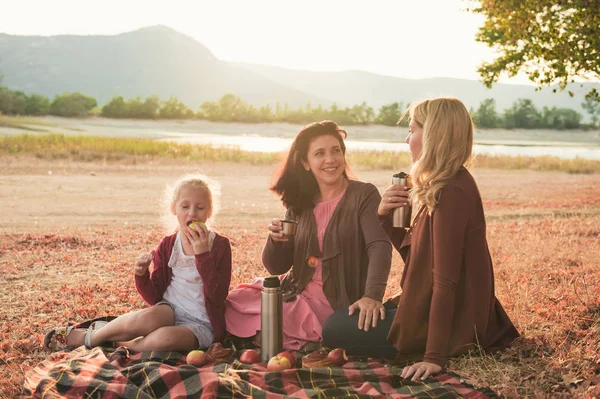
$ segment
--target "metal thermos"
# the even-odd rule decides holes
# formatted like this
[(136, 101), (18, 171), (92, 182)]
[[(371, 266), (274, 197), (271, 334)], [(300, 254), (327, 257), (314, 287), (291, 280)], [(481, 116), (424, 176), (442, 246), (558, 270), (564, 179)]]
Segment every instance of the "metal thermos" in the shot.
[[(407, 205), (400, 207), (393, 210), (393, 227), (402, 227), (406, 228), (410, 227), (411, 217), (411, 207)], [(408, 179), (409, 175), (403, 172), (401, 172), (393, 175), (392, 184), (395, 185), (408, 186)]]
[(269, 276), (264, 279), (261, 300), (261, 362), (268, 362), (271, 358), (279, 353), (283, 350), (282, 311), (282, 295), (279, 277), (275, 276)]

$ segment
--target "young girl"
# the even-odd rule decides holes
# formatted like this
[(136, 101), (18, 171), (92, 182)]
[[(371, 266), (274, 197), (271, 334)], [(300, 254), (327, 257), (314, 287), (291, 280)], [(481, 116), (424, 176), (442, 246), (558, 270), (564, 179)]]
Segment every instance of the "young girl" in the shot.
[[(108, 323), (96, 320), (87, 330), (70, 327), (56, 328), (45, 335), (44, 345), (51, 350), (63, 350), (84, 345), (89, 348), (108, 342), (117, 342), (133, 351), (186, 351), (208, 347), (213, 341), (221, 341), (225, 335), (225, 302), (231, 278), (231, 249), (229, 240), (213, 231), (205, 224), (217, 209), (214, 196), (219, 187), (203, 175), (186, 175), (171, 185), (167, 185), (163, 199), (169, 214), (176, 216), (177, 232), (163, 238), (157, 248), (149, 254), (140, 254), (136, 260), (134, 266), (136, 288), (142, 297), (151, 307), (125, 314)], [(148, 271), (151, 261), (155, 264), (152, 273)]]

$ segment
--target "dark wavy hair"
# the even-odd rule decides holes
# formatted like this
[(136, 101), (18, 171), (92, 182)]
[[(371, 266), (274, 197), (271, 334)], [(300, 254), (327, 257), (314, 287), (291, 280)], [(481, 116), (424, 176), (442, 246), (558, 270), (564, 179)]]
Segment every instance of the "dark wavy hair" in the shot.
[[(340, 129), (338, 125), (333, 121), (325, 120), (326, 121), (312, 123), (301, 129), (294, 140), (291, 146), (284, 165), (275, 178), (275, 183), (269, 189), (279, 195), (283, 204), (287, 208), (295, 208), (298, 213), (304, 208), (312, 208), (314, 199), (319, 192), (319, 188), (316, 180), (312, 172), (305, 170), (301, 162), (302, 160), (306, 161), (309, 146), (312, 140), (318, 137), (328, 135), (334, 137), (339, 141), (342, 152), (345, 158), (346, 148), (344, 141), (347, 135), (346, 131)], [(343, 173), (344, 177), (349, 178), (350, 173), (347, 163)]]

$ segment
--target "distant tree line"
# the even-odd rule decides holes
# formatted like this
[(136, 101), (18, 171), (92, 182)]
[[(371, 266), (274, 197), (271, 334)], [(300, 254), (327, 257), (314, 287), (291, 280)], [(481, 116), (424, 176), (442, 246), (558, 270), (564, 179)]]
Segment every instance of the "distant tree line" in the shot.
[[(150, 96), (145, 99), (139, 98), (125, 99), (121, 96), (114, 97), (98, 111), (96, 99), (81, 93), (65, 93), (55, 96), (52, 100), (40, 94), (27, 94), (0, 86), (0, 113), (8, 115), (53, 115), (67, 117), (84, 117), (93, 112), (107, 118), (154, 119), (201, 119), (213, 121), (251, 123), (274, 122), (307, 123), (317, 120), (331, 119), (342, 125), (358, 125), (379, 124), (389, 126), (396, 125), (409, 104), (398, 102), (381, 106), (377, 112), (365, 103), (343, 108), (335, 104), (328, 107), (307, 105), (296, 109), (277, 103), (274, 107), (267, 105), (258, 108), (245, 102), (234, 94), (227, 94), (218, 100), (204, 102), (196, 112), (174, 96), (164, 101), (157, 96)], [(582, 114), (572, 109), (551, 107), (538, 110), (530, 99), (521, 98), (514, 102), (511, 107), (501, 112), (496, 111), (495, 99), (488, 98), (482, 101), (477, 109), (470, 109), (477, 127), (487, 128), (558, 129), (574, 129), (582, 127)], [(597, 126), (600, 119), (600, 103), (591, 99), (586, 99), (582, 106), (590, 114), (592, 126)], [(407, 122), (406, 117), (401, 124), (406, 126)]]
[(53, 115), (67, 117), (86, 117), (97, 105), (97, 101), (92, 97), (79, 93), (65, 93), (55, 96), (51, 102), (48, 97), (38, 94), (34, 94), (28, 95), (21, 91), (13, 91), (0, 85), (0, 113), (8, 115), (32, 115), (36, 116), (45, 115)]
[[(574, 129), (582, 127), (582, 115), (573, 109), (552, 107), (544, 107), (540, 110), (535, 107), (532, 100), (523, 98), (516, 100), (511, 107), (500, 113), (496, 111), (495, 99), (488, 98), (482, 101), (476, 110), (471, 109), (471, 113), (475, 122), (478, 127), (487, 128), (501, 128), (512, 129), (516, 128), (529, 129)], [(587, 110), (591, 117), (591, 126), (596, 126), (600, 115), (600, 102), (597, 102), (592, 99), (586, 99), (582, 106)]]
[(138, 97), (133, 99), (125, 100), (122, 96), (114, 97), (101, 109), (101, 115), (110, 118), (193, 119), (201, 119), (213, 121), (251, 123), (275, 122), (306, 123), (317, 120), (331, 119), (343, 125), (363, 125), (377, 123), (395, 125), (401, 117), (403, 108), (402, 103), (396, 103), (382, 108), (383, 111), (376, 115), (374, 110), (365, 103), (351, 107), (341, 108), (335, 104), (328, 108), (321, 106), (314, 107), (309, 104), (302, 108), (292, 109), (286, 104), (282, 105), (278, 103), (274, 107), (267, 105), (258, 108), (246, 103), (233, 94), (226, 94), (220, 100), (204, 102), (196, 112), (174, 97), (162, 102), (155, 95), (143, 100)]

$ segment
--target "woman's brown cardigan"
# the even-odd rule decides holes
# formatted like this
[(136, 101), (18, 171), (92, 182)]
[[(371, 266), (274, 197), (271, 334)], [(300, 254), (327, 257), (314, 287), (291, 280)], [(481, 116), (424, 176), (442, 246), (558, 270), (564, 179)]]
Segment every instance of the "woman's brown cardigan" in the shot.
[(346, 192), (338, 204), (327, 226), (323, 239), (323, 252), (319, 248), (316, 224), (312, 206), (299, 213), (289, 209), (285, 217), (299, 221), (296, 236), (288, 242), (275, 242), (269, 237), (263, 250), (262, 256), (263, 264), (270, 273), (279, 275), (288, 272), (282, 283), (283, 301), (291, 301), (303, 290), (312, 277), (315, 269), (307, 264), (310, 257), (321, 257), (323, 262), (322, 274), (323, 284), (323, 291), (334, 311), (346, 308), (364, 296), (381, 302), (385, 293), (387, 281), (391, 265), (392, 249), (389, 239), (379, 222), (377, 215), (377, 209), (381, 196), (373, 184), (350, 180)]
[(405, 266), (400, 284), (402, 289), (397, 312), (387, 339), (399, 350), (398, 360), (422, 360), (443, 366), (449, 356), (463, 354), (478, 345), (485, 349), (493, 349), (505, 347), (519, 335), (495, 295), (492, 262), (486, 238), (486, 226), (481, 198), (475, 181), (466, 169), (462, 168), (455, 177), (441, 192), (437, 206), (431, 214), (424, 209), (416, 218), (412, 229), (392, 228), (391, 216), (380, 218), (382, 225), (404, 260)]

